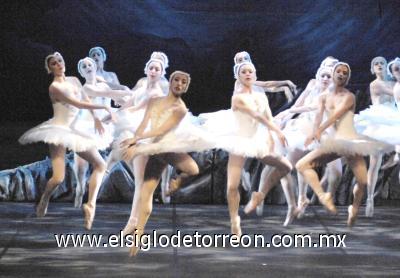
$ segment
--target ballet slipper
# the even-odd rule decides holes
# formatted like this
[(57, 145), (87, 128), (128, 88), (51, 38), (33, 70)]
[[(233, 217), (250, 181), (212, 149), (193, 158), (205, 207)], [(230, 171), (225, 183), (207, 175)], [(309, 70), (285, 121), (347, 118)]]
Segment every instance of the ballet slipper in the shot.
[(88, 204), (84, 204), (82, 207), (82, 208), (84, 215), (84, 225), (85, 229), (90, 230), (91, 230), (94, 219), (95, 213), (95, 208), (91, 208)]
[(264, 204), (264, 200), (262, 200), (260, 204), (257, 206), (256, 211), (256, 215), (261, 217), (263, 214)]
[(329, 193), (322, 193), (318, 195), (318, 197), (320, 201), (329, 212), (335, 215), (337, 214), (337, 210), (335, 206), (333, 201), (332, 194), (328, 192)]
[(304, 217), (305, 211), (309, 204), (310, 204), (310, 201), (307, 197), (299, 199), (298, 206), (298, 211), (297, 218), (300, 219)]
[(289, 206), (288, 209), (285, 221), (283, 225), (285, 227), (292, 223), (293, 221), (297, 216), (299, 212), (300, 211), (298, 207)]
[(242, 233), (240, 224), (241, 220), (240, 216), (238, 216), (234, 218), (236, 219), (231, 220), (231, 233), (232, 235), (236, 235), (239, 239), (241, 237)]
[(181, 184), (181, 180), (177, 178), (178, 179), (171, 179), (169, 186), (165, 192), (165, 195), (168, 197), (172, 195), (172, 193), (173, 193), (179, 189)]
[(245, 213), (248, 214), (256, 209), (259, 204), (264, 200), (265, 196), (262, 192), (253, 192), (250, 200), (245, 207), (244, 210)]
[(366, 217), (373, 217), (374, 211), (374, 200), (372, 196), (371, 198), (367, 198), (366, 203), (366, 211), (365, 213)]
[(359, 209), (355, 209), (353, 205), (350, 205), (348, 208), (348, 218), (347, 223), (348, 227), (352, 227), (354, 224), (357, 218), (358, 210)]
[(131, 246), (129, 256), (131, 257), (136, 256), (140, 249), (141, 245), (141, 238), (144, 232), (143, 229), (135, 229), (134, 234), (133, 232), (134, 238), (134, 244)]
[(46, 194), (43, 194), (41, 198), (39, 203), (36, 208), (36, 216), (39, 218), (44, 217), (46, 215), (49, 202), (49, 197), (46, 196)]
[(122, 231), (123, 235), (125, 236), (129, 234), (133, 234), (136, 228), (137, 222), (137, 218), (130, 218), (127, 223), (123, 230)]

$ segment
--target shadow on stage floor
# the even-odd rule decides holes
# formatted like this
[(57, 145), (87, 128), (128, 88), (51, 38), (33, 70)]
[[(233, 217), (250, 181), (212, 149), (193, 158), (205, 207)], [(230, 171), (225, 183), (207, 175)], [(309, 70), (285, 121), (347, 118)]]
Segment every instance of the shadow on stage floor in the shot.
[[(147, 252), (141, 251), (135, 259), (128, 256), (129, 249), (125, 247), (102, 247), (98, 248), (82, 247), (58, 248), (53, 234), (84, 234), (82, 212), (68, 203), (51, 203), (46, 217), (39, 219), (34, 217), (34, 203), (13, 203), (1, 202), (0, 207), (0, 268), (2, 277), (14, 276), (31, 277), (43, 276), (104, 277), (224, 277), (263, 277), (267, 275), (272, 277), (293, 275), (297, 277), (308, 276), (340, 276), (395, 275), (400, 273), (400, 216), (400, 208), (392, 206), (378, 207), (375, 212), (375, 218), (369, 219), (363, 216), (364, 209), (354, 228), (350, 230), (346, 226), (346, 207), (340, 207), (338, 216), (330, 216), (319, 206), (310, 207), (306, 216), (286, 228), (282, 226), (286, 211), (285, 206), (265, 206), (263, 217), (251, 216), (242, 216), (242, 232), (249, 235), (262, 234), (269, 243), (273, 234), (281, 235), (310, 234), (313, 242), (318, 242), (318, 234), (335, 234), (346, 235), (340, 248), (293, 247), (249, 248), (218, 247), (206, 248), (183, 247), (151, 248)], [(158, 233), (171, 234), (179, 230), (184, 234), (193, 234), (196, 230), (201, 234), (227, 234), (230, 230), (226, 206), (194, 205), (156, 205), (145, 232), (151, 232), (156, 228)], [(129, 216), (130, 204), (99, 204), (93, 228), (90, 234), (102, 234), (104, 238), (113, 233), (118, 234)]]

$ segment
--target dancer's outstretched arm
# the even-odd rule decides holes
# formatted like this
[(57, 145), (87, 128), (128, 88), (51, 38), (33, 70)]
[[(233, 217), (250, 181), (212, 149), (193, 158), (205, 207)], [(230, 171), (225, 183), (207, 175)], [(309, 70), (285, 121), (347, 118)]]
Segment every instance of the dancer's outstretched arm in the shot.
[(278, 87), (287, 86), (293, 91), (295, 91), (296, 87), (296, 86), (292, 81), (288, 80), (283, 80), (285, 81), (255, 81), (254, 85), (267, 89)]
[(85, 84), (83, 88), (84, 88), (84, 90), (88, 96), (99, 97), (105, 97), (110, 98), (114, 100), (117, 100), (126, 96), (131, 96), (132, 94), (133, 93), (129, 90), (114, 90), (109, 87), (105, 88), (99, 88), (98, 86), (90, 84)]

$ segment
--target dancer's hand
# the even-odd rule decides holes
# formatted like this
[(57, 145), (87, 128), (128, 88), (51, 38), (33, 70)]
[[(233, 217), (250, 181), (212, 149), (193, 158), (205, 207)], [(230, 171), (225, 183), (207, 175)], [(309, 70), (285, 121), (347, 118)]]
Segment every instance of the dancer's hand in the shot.
[(129, 147), (123, 151), (123, 152), (122, 156), (123, 160), (128, 161), (132, 160), (136, 155), (136, 146), (131, 146)]
[(129, 148), (137, 144), (138, 138), (136, 137), (132, 137), (134, 138), (130, 138), (125, 140), (120, 143), (120, 147), (123, 148)]
[(322, 134), (321, 130), (318, 128), (314, 134), (314, 139), (318, 141), (320, 141)]
[(95, 132), (97, 132), (101, 135), (103, 135), (105, 132), (104, 126), (103, 126), (101, 121), (97, 118), (95, 118), (94, 121), (95, 127), (94, 125), (95, 129)]

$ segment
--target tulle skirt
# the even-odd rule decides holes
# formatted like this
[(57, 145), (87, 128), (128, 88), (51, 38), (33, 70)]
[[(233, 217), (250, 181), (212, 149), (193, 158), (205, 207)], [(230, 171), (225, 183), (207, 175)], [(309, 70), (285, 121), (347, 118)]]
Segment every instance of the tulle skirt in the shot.
[(98, 149), (103, 147), (102, 142), (97, 140), (92, 135), (78, 130), (69, 126), (61, 125), (54, 124), (52, 120), (49, 120), (37, 126), (32, 128), (24, 133), (19, 139), (19, 143), (24, 144), (34, 143), (39, 142), (43, 142), (48, 144), (59, 145), (63, 146), (66, 148), (75, 152), (83, 152), (88, 150), (94, 148)]

